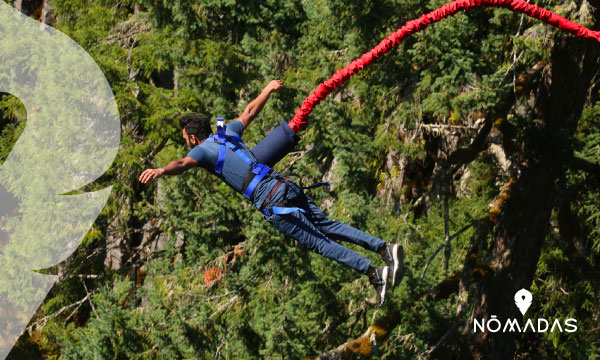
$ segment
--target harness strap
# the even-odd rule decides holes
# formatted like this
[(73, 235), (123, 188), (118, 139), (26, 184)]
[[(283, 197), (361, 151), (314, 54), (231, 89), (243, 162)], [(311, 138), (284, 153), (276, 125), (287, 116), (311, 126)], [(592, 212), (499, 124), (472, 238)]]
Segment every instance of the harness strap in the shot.
[(325, 181), (323, 182), (319, 182), (308, 186), (304, 186), (301, 188), (306, 189), (311, 189), (324, 186), (329, 186), (331, 185), (329, 181)]
[(231, 149), (235, 153), (247, 164), (251, 167), (251, 172), (255, 174), (255, 175), (243, 191), (244, 198), (250, 199), (254, 190), (258, 184), (271, 170), (271, 168), (264, 164), (255, 162), (242, 151), (242, 148), (237, 145), (239, 143), (244, 143), (240, 136), (236, 136), (226, 135), (226, 127), (223, 122), (223, 118), (217, 118), (217, 134), (209, 136), (208, 140), (219, 144), (219, 153), (215, 168), (215, 174), (222, 174), (227, 148)]
[(276, 215), (289, 214), (298, 211), (305, 213), (305, 210), (301, 208), (295, 207), (279, 207), (275, 206), (273, 207), (260, 210), (262, 211), (264, 215), (268, 216), (276, 214)]
[[(329, 181), (325, 181), (316, 183), (308, 186), (302, 186), (301, 181), (300, 182), (300, 187), (303, 189), (311, 189), (324, 186), (329, 186), (331, 185)], [(281, 177), (296, 177), (301, 178), (301, 176), (295, 173), (291, 172), (285, 172), (280, 174)]]
[[(241, 147), (237, 144), (244, 142), (239, 136), (226, 135), (226, 125), (224, 125), (223, 118), (218, 117), (217, 120), (217, 135), (209, 135), (208, 141), (213, 141), (219, 145), (219, 153), (215, 168), (215, 174), (222, 174), (227, 148), (231, 150), (237, 155), (246, 163), (251, 167), (251, 171), (246, 175), (247, 180), (250, 172), (255, 174), (247, 186), (243, 189), (243, 194), (245, 198), (250, 199), (256, 187), (271, 171), (270, 167), (262, 163), (255, 162), (243, 152)], [(274, 206), (269, 208), (265, 208), (267, 200), (261, 205), (261, 211), (267, 216), (275, 214), (279, 215), (288, 214), (298, 211), (305, 213), (304, 209), (297, 207), (292, 207)], [(301, 186), (302, 189), (310, 189), (331, 184), (327, 181), (307, 186)], [(274, 176), (280, 178), (284, 182), (289, 185), (285, 176), (300, 176), (292, 173), (286, 173), (280, 175)], [(267, 199), (270, 197), (276, 188), (273, 188)], [(277, 187), (281, 184), (278, 182)]]
[(221, 174), (222, 172), (223, 167), (225, 159), (226, 151), (226, 147), (224, 146), (220, 146), (219, 149), (219, 153), (217, 161), (215, 167), (215, 171), (217, 174)]
[[(216, 140), (211, 134), (210, 138), (214, 141), (220, 144), (224, 144), (227, 142), (227, 138), (225, 132), (224, 119), (221, 117), (217, 117), (217, 131)], [(226, 151), (225, 146), (219, 146), (219, 154), (217, 162), (215, 166), (215, 172), (221, 175), (225, 159)]]
[[(256, 173), (256, 175), (252, 180), (246, 189), (244, 193), (244, 196), (248, 199), (250, 199), (254, 189), (258, 184), (271, 170), (269, 167), (263, 164), (259, 163), (257, 163), (255, 167), (252, 171), (252, 172)], [(254, 171), (256, 170), (254, 169), (258, 169), (258, 173)]]
[[(286, 205), (285, 201), (277, 204), (269, 208), (265, 208), (266, 205), (271, 196), (279, 186), (282, 182), (286, 184), (285, 192), (283, 197), (285, 200), (288, 189), (290, 185), (290, 181), (284, 174), (295, 176), (299, 176), (297, 174), (287, 173), (276, 175), (274, 177), (279, 179), (279, 181), (274, 187), (271, 192), (263, 203), (260, 209), (263, 214), (267, 216), (274, 215), (281, 215), (290, 214), (294, 212), (299, 211), (303, 213), (307, 212), (303, 209), (296, 206), (278, 206), (281, 205)], [(324, 182), (320, 182), (309, 186), (300, 186), (301, 189), (310, 189), (331, 184), (327, 181)], [(302, 191), (302, 195), (305, 196), (303, 192)]]
[(248, 165), (252, 165), (253, 161), (244, 154), (241, 149), (232, 142), (242, 142), (241, 138), (237, 136), (224, 135), (224, 130), (221, 132), (222, 128), (218, 127), (218, 131), (217, 135), (210, 135), (208, 139), (210, 141), (212, 141), (220, 145), (218, 158), (215, 167), (215, 172), (221, 175), (226, 155), (226, 148), (228, 147), (232, 150), (245, 161)]

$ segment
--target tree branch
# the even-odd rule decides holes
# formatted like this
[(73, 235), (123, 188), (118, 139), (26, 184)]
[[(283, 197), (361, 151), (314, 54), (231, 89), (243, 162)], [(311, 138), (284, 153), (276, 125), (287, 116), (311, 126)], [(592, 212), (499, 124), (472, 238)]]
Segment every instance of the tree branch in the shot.
[(170, 139), (166, 138), (163, 138), (163, 139), (159, 145), (145, 157), (140, 159), (140, 161), (144, 164), (148, 166), (150, 166), (150, 162), (164, 147), (168, 141)]
[(435, 345), (431, 346), (428, 350), (421, 354), (423, 356), (429, 356), (442, 344), (443, 344), (450, 334), (455, 331), (459, 324), (459, 322), (457, 321), (453, 323), (453, 324), (444, 334), (438, 341)]
[(486, 139), (493, 126), (494, 120), (507, 117), (499, 114), (507, 114), (515, 103), (517, 99), (517, 94), (525, 93), (531, 86), (532, 81), (543, 68), (547, 64), (547, 60), (542, 60), (537, 63), (525, 74), (516, 79), (515, 88), (515, 96), (510, 97), (507, 95), (499, 102), (500, 106), (496, 109), (491, 109), (486, 113), (485, 118), (484, 125), (478, 133), (475, 138), (467, 148), (458, 149), (449, 155), (449, 161), (452, 167), (451, 174), (455, 174), (462, 166), (471, 162), (477, 157), (479, 153), (485, 149)]
[[(427, 296), (427, 300), (436, 301), (447, 298), (451, 295), (458, 292), (462, 271), (458, 271), (451, 276), (439, 283), (430, 290)], [(485, 276), (491, 271), (495, 271), (493, 265), (486, 263), (478, 263), (472, 267), (471, 278), (472, 276), (472, 282), (477, 282)], [(474, 254), (469, 254), (471, 262), (475, 260)]]
[[(38, 330), (44, 327), (48, 320), (58, 316), (67, 310), (75, 306), (77, 306), (76, 310), (73, 313), (78, 309), (80, 305), (91, 297), (91, 295), (95, 293), (93, 290), (90, 294), (89, 291), (86, 296), (82, 299), (76, 302), (66, 306), (62, 308), (56, 312), (50, 315), (46, 316), (35, 322), (23, 330), (21, 333), (22, 335), (26, 330), (30, 336), (31, 335), (34, 325)], [(71, 314), (69, 318), (73, 315)]]
[(570, 167), (574, 169), (583, 171), (587, 173), (596, 177), (600, 177), (600, 164), (592, 162), (582, 158), (575, 156), (574, 155), (568, 163)]
[(443, 248), (446, 246), (446, 242), (448, 242), (452, 240), (456, 237), (460, 235), (474, 225), (476, 221), (472, 221), (470, 224), (466, 225), (458, 231), (452, 235), (447, 238), (447, 241), (439, 245), (432, 255), (428, 260), (422, 271), (420, 278), (422, 279), (424, 276), (430, 264), (435, 257), (441, 250)]

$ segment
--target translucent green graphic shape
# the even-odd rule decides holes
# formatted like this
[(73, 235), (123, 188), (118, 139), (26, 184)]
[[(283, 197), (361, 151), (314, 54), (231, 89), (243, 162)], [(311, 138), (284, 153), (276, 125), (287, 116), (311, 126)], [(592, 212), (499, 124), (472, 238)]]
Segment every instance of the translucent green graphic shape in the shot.
[[(120, 124), (118, 110), (112, 91), (102, 72), (87, 52), (63, 33), (30, 19), (0, 0), (0, 91), (14, 95), (24, 104), (27, 114), (26, 127), (4, 163), (0, 165), (0, 225), (0, 231), (8, 241), (0, 242), (0, 360), (4, 359), (57, 279), (33, 271), (50, 267), (66, 259), (76, 249), (106, 203), (111, 189), (77, 195), (60, 195), (76, 190), (98, 178), (106, 171), (116, 156), (120, 139)], [(6, 201), (9, 197), (17, 201)]]

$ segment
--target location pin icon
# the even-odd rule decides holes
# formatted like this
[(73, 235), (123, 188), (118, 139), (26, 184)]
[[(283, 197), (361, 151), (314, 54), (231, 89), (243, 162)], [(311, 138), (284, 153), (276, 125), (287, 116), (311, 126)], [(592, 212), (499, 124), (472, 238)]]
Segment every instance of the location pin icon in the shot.
[(515, 293), (514, 299), (516, 305), (519, 309), (523, 316), (524, 315), (530, 306), (532, 302), (532, 297), (531, 293), (527, 290), (526, 289), (522, 289)]

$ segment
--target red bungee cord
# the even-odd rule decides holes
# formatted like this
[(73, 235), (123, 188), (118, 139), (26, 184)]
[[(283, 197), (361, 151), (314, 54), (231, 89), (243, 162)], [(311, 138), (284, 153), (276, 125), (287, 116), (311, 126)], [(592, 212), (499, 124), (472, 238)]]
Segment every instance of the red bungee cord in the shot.
[(579, 37), (593, 39), (600, 42), (600, 31), (594, 31), (571, 21), (552, 12), (521, 0), (456, 0), (416, 19), (409, 21), (401, 28), (387, 37), (371, 50), (353, 61), (345, 68), (337, 71), (334, 75), (324, 82), (318, 85), (317, 89), (305, 99), (300, 109), (296, 111), (294, 118), (288, 124), (292, 130), (296, 133), (306, 125), (308, 117), (316, 105), (349, 78), (373, 62), (375, 58), (380, 57), (414, 33), (425, 29), (430, 24), (441, 20), (462, 10), (470, 10), (474, 8), (486, 6), (506, 8), (510, 10), (522, 13), (547, 23), (559, 29), (573, 34)]

